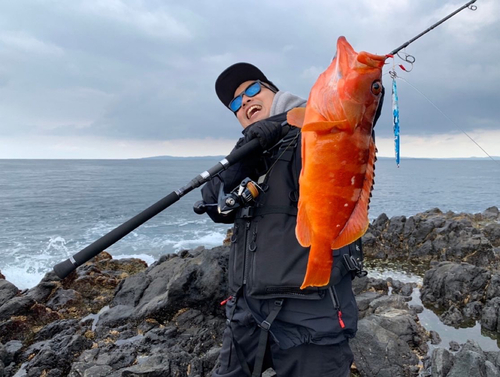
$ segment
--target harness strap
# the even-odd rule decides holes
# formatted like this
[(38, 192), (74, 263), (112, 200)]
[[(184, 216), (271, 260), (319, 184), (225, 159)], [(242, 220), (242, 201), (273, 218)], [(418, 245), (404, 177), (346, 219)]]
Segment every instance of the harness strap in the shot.
[(261, 329), (255, 360), (253, 374), (250, 376), (255, 377), (260, 377), (262, 373), (263, 364), (269, 335), (269, 330), (273, 322), (281, 310), (283, 305), (284, 299), (279, 299), (275, 301), (273, 308), (267, 317), (259, 326)]
[(246, 207), (241, 209), (238, 214), (236, 218), (248, 218), (265, 215), (272, 214), (286, 214), (292, 216), (297, 216), (298, 211), (296, 207), (290, 206), (284, 206), (268, 205), (264, 207)]
[[(231, 339), (236, 352), (236, 355), (241, 366), (246, 376), (251, 376), (251, 371), (241, 347), (235, 338), (231, 325), (232, 320), (235, 313), (237, 301), (241, 294), (242, 289), (240, 287), (234, 296), (234, 300), (235, 300), (234, 304), (230, 310), (229, 315), (227, 321), (227, 326), (229, 330), (231, 335)], [(228, 359), (228, 368), (231, 360), (231, 347), (229, 351), (230, 353)]]
[(335, 263), (334, 269), (338, 270), (338, 274), (332, 273), (333, 278), (331, 282), (332, 286), (338, 284), (345, 275), (349, 273), (354, 277), (363, 277), (367, 275), (367, 271), (363, 269), (362, 251), (362, 247), (361, 238), (356, 241), (348, 245), (349, 253), (344, 254), (340, 257), (342, 257), (341, 263)]

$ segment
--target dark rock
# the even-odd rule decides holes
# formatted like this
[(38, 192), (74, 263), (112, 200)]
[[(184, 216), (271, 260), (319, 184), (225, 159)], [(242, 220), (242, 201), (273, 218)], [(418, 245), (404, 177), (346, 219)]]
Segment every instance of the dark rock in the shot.
[[(375, 314), (360, 320), (358, 326), (358, 334), (351, 342), (351, 347), (355, 356), (356, 367), (362, 376), (403, 376), (410, 375), (411, 368), (418, 365), (418, 358), (407, 343), (403, 338), (409, 338), (413, 340), (414, 336), (411, 329), (413, 328), (412, 319), (406, 316), (401, 318), (402, 322), (406, 322), (409, 327), (400, 327), (397, 332), (393, 332), (391, 328), (393, 326), (388, 326), (390, 316), (397, 315), (394, 312)], [(399, 331), (404, 336), (400, 339)], [(398, 317), (403, 313), (398, 313)]]
[(421, 305), (411, 305), (409, 306), (413, 313), (418, 314), (423, 312), (424, 311), (424, 307)]
[(500, 245), (500, 223), (496, 222), (495, 223), (491, 223), (486, 225), (483, 230), (483, 232), (486, 237), (494, 247), (499, 247)]
[(53, 295), (47, 303), (46, 306), (54, 310), (61, 310), (65, 308), (73, 307), (83, 305), (83, 300), (82, 295), (78, 292), (72, 289), (57, 289)]
[(3, 279), (0, 279), (0, 310), (1, 312), (1, 307), (8, 301), (14, 297), (20, 292), (16, 286), (9, 282)]
[(363, 277), (361, 278), (357, 278), (352, 281), (352, 287), (354, 292), (356, 296), (362, 292), (367, 290), (368, 289), (369, 279), (368, 277)]
[(465, 263), (458, 264), (449, 262), (443, 262), (425, 273), (421, 295), (422, 302), (426, 305), (432, 305), (444, 308), (448, 308), (452, 305), (463, 307), (468, 301), (480, 301), (491, 276), (488, 270)]
[(440, 261), (445, 260), (459, 262), (463, 261), (480, 267), (495, 268), (500, 267), (500, 257), (494, 248), (500, 244), (500, 224), (487, 219), (495, 216), (496, 210), (488, 211), (491, 215), (477, 217), (469, 214), (442, 213), (439, 209), (433, 209), (408, 218), (397, 216), (388, 220), (386, 215), (381, 216), (369, 226), (366, 237), (362, 238), (366, 242), (364, 249), (366, 257), (380, 259), (395, 259), (414, 262), (423, 262)]
[(49, 340), (53, 338), (58, 334), (64, 336), (73, 335), (80, 328), (79, 321), (74, 319), (70, 319), (68, 320), (58, 320), (51, 323), (43, 327), (40, 331), (35, 334), (34, 341), (36, 342), (45, 340)]
[(500, 315), (500, 297), (496, 297), (488, 301), (485, 306), (482, 313), (481, 324), (484, 328), (491, 331), (500, 332), (500, 323), (499, 319)]
[(371, 302), (378, 298), (382, 296), (382, 294), (381, 293), (373, 292), (364, 292), (357, 295), (356, 296), (356, 301), (360, 312), (363, 313), (362, 316), (364, 316), (364, 313), (369, 307)]
[[(224, 311), (219, 304), (227, 295), (227, 280), (228, 246), (207, 250), (201, 247), (174, 255), (163, 256), (149, 267), (135, 259), (115, 261), (106, 252), (80, 267), (63, 281), (48, 273), (39, 285), (25, 292), (20, 292), (7, 283), (3, 285), (10, 296), (0, 307), (0, 341), (0, 372), (9, 377), (34, 376), (89, 376), (176, 376), (201, 377), (210, 376), (219, 354), (225, 323)], [(497, 308), (495, 299), (498, 295), (498, 272), (492, 271), (495, 264), (490, 258), (492, 237), (481, 231), (489, 220), (482, 215), (444, 213), (435, 209), (409, 218), (380, 216), (363, 237), (373, 241), (367, 250), (388, 260), (395, 257), (410, 260), (418, 253), (422, 253), (422, 259), (435, 263), (424, 282), (426, 305), (435, 305), (444, 310), (452, 323), (460, 323), (459, 316), (482, 319), (493, 328)], [(351, 343), (355, 357), (355, 364), (361, 376), (417, 376), (421, 365), (444, 376), (455, 366), (455, 357), (450, 351), (438, 349), (429, 357), (427, 342), (439, 344), (439, 334), (423, 330), (416, 314), (422, 310), (421, 306), (408, 307), (415, 285), (391, 279), (364, 278), (355, 278), (353, 285), (360, 313), (359, 332)], [(497, 352), (482, 352), (470, 347), (459, 357), (492, 377), (500, 359)], [(480, 263), (486, 260), (493, 262), (484, 267), (465, 263), (437, 263), (438, 259), (458, 257)], [(466, 358), (474, 352), (479, 355), (475, 360)], [(487, 256), (474, 255), (485, 252)], [(467, 244), (467, 237), (474, 241)]]
[(383, 230), (386, 226), (386, 225), (389, 220), (389, 219), (385, 213), (380, 214), (378, 217), (375, 221), (374, 220), (373, 227), (379, 230)]
[(436, 345), (441, 343), (441, 338), (437, 332), (435, 331), (430, 331), (430, 340), (432, 345)]
[(23, 346), (21, 341), (17, 340), (13, 340), (8, 342), (4, 344), (5, 355), (5, 359), (3, 359), (4, 364), (7, 365), (11, 364), (12, 362), (18, 358), (21, 353), (21, 350)]
[[(183, 257), (174, 258), (157, 265), (142, 276), (127, 279), (120, 285), (113, 300), (113, 305), (135, 306), (133, 317), (138, 318), (150, 317), (160, 321), (169, 320), (176, 312), (185, 307), (196, 308), (208, 313), (215, 313), (220, 311), (220, 302), (225, 298), (227, 290), (227, 247), (219, 247), (206, 252), (200, 253), (195, 257), (188, 254)], [(138, 284), (138, 279), (145, 283)]]
[(496, 297), (500, 297), (500, 274), (497, 273), (492, 275), (486, 290), (486, 300), (491, 299)]
[(432, 354), (432, 377), (446, 377), (451, 369), (453, 365), (453, 355), (447, 350), (443, 348), (437, 348)]
[(440, 318), (444, 324), (451, 326), (457, 327), (462, 323), (464, 318), (461, 311), (455, 306), (453, 304), (449, 309), (440, 316)]
[(499, 209), (495, 206), (492, 206), (487, 209), (482, 213), (482, 217), (485, 219), (492, 220), (499, 220), (500, 218), (500, 213)]
[[(487, 369), (497, 373), (500, 371), (494, 366), (486, 365), (487, 360), (485, 354), (477, 344), (476, 342), (468, 341), (467, 342), (458, 353), (454, 356), (453, 364), (447, 376), (448, 377), (459, 377), (482, 376), (494, 376), (491, 374), (485, 374)], [(488, 364), (492, 364), (489, 361)]]
[(455, 352), (459, 351), (460, 347), (460, 344), (455, 341), (450, 341), (449, 344), (449, 349), (454, 352)]
[(25, 296), (18, 296), (11, 299), (5, 303), (0, 307), (0, 320), (4, 320), (8, 319), (12, 316), (22, 315), (29, 311), (29, 308), (35, 304), (35, 301), (29, 297)]
[(406, 283), (405, 285), (404, 283), (399, 292), (402, 296), (406, 296), (408, 297), (412, 295), (413, 291), (413, 290), (416, 286), (416, 284), (414, 283)]

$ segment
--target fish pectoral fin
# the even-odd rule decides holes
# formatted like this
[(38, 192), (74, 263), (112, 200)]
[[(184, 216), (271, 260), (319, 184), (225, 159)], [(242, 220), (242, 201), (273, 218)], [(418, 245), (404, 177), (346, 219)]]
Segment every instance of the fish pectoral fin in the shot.
[(300, 204), (297, 216), (296, 235), (297, 239), (301, 246), (306, 247), (311, 246), (311, 227), (309, 219), (305, 210)]
[(303, 107), (296, 107), (298, 108), (294, 108), (287, 113), (287, 120), (288, 124), (301, 128), (302, 128), (303, 124), (304, 124), (305, 112), (306, 109)]
[(322, 133), (332, 133), (346, 130), (350, 129), (349, 124), (345, 119), (341, 121), (326, 121), (314, 122), (305, 124), (302, 128), (302, 132), (312, 131)]

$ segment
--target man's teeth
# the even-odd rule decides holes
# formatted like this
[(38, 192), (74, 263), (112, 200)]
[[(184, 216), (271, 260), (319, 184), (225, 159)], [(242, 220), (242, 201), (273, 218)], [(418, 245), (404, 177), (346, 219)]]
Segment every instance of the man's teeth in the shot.
[(246, 112), (247, 118), (248, 119), (256, 112), (261, 110), (261, 106), (259, 105), (252, 105), (252, 106), (248, 108)]

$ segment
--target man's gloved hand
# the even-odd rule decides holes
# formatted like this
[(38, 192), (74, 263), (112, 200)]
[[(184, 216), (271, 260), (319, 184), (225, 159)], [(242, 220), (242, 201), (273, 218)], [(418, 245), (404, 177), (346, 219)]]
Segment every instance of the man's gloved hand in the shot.
[(288, 131), (289, 127), (288, 125), (282, 126), (280, 122), (273, 121), (267, 120), (261, 120), (247, 127), (244, 131), (244, 144), (256, 138), (258, 139), (261, 146), (264, 150), (269, 149), (281, 140)]

